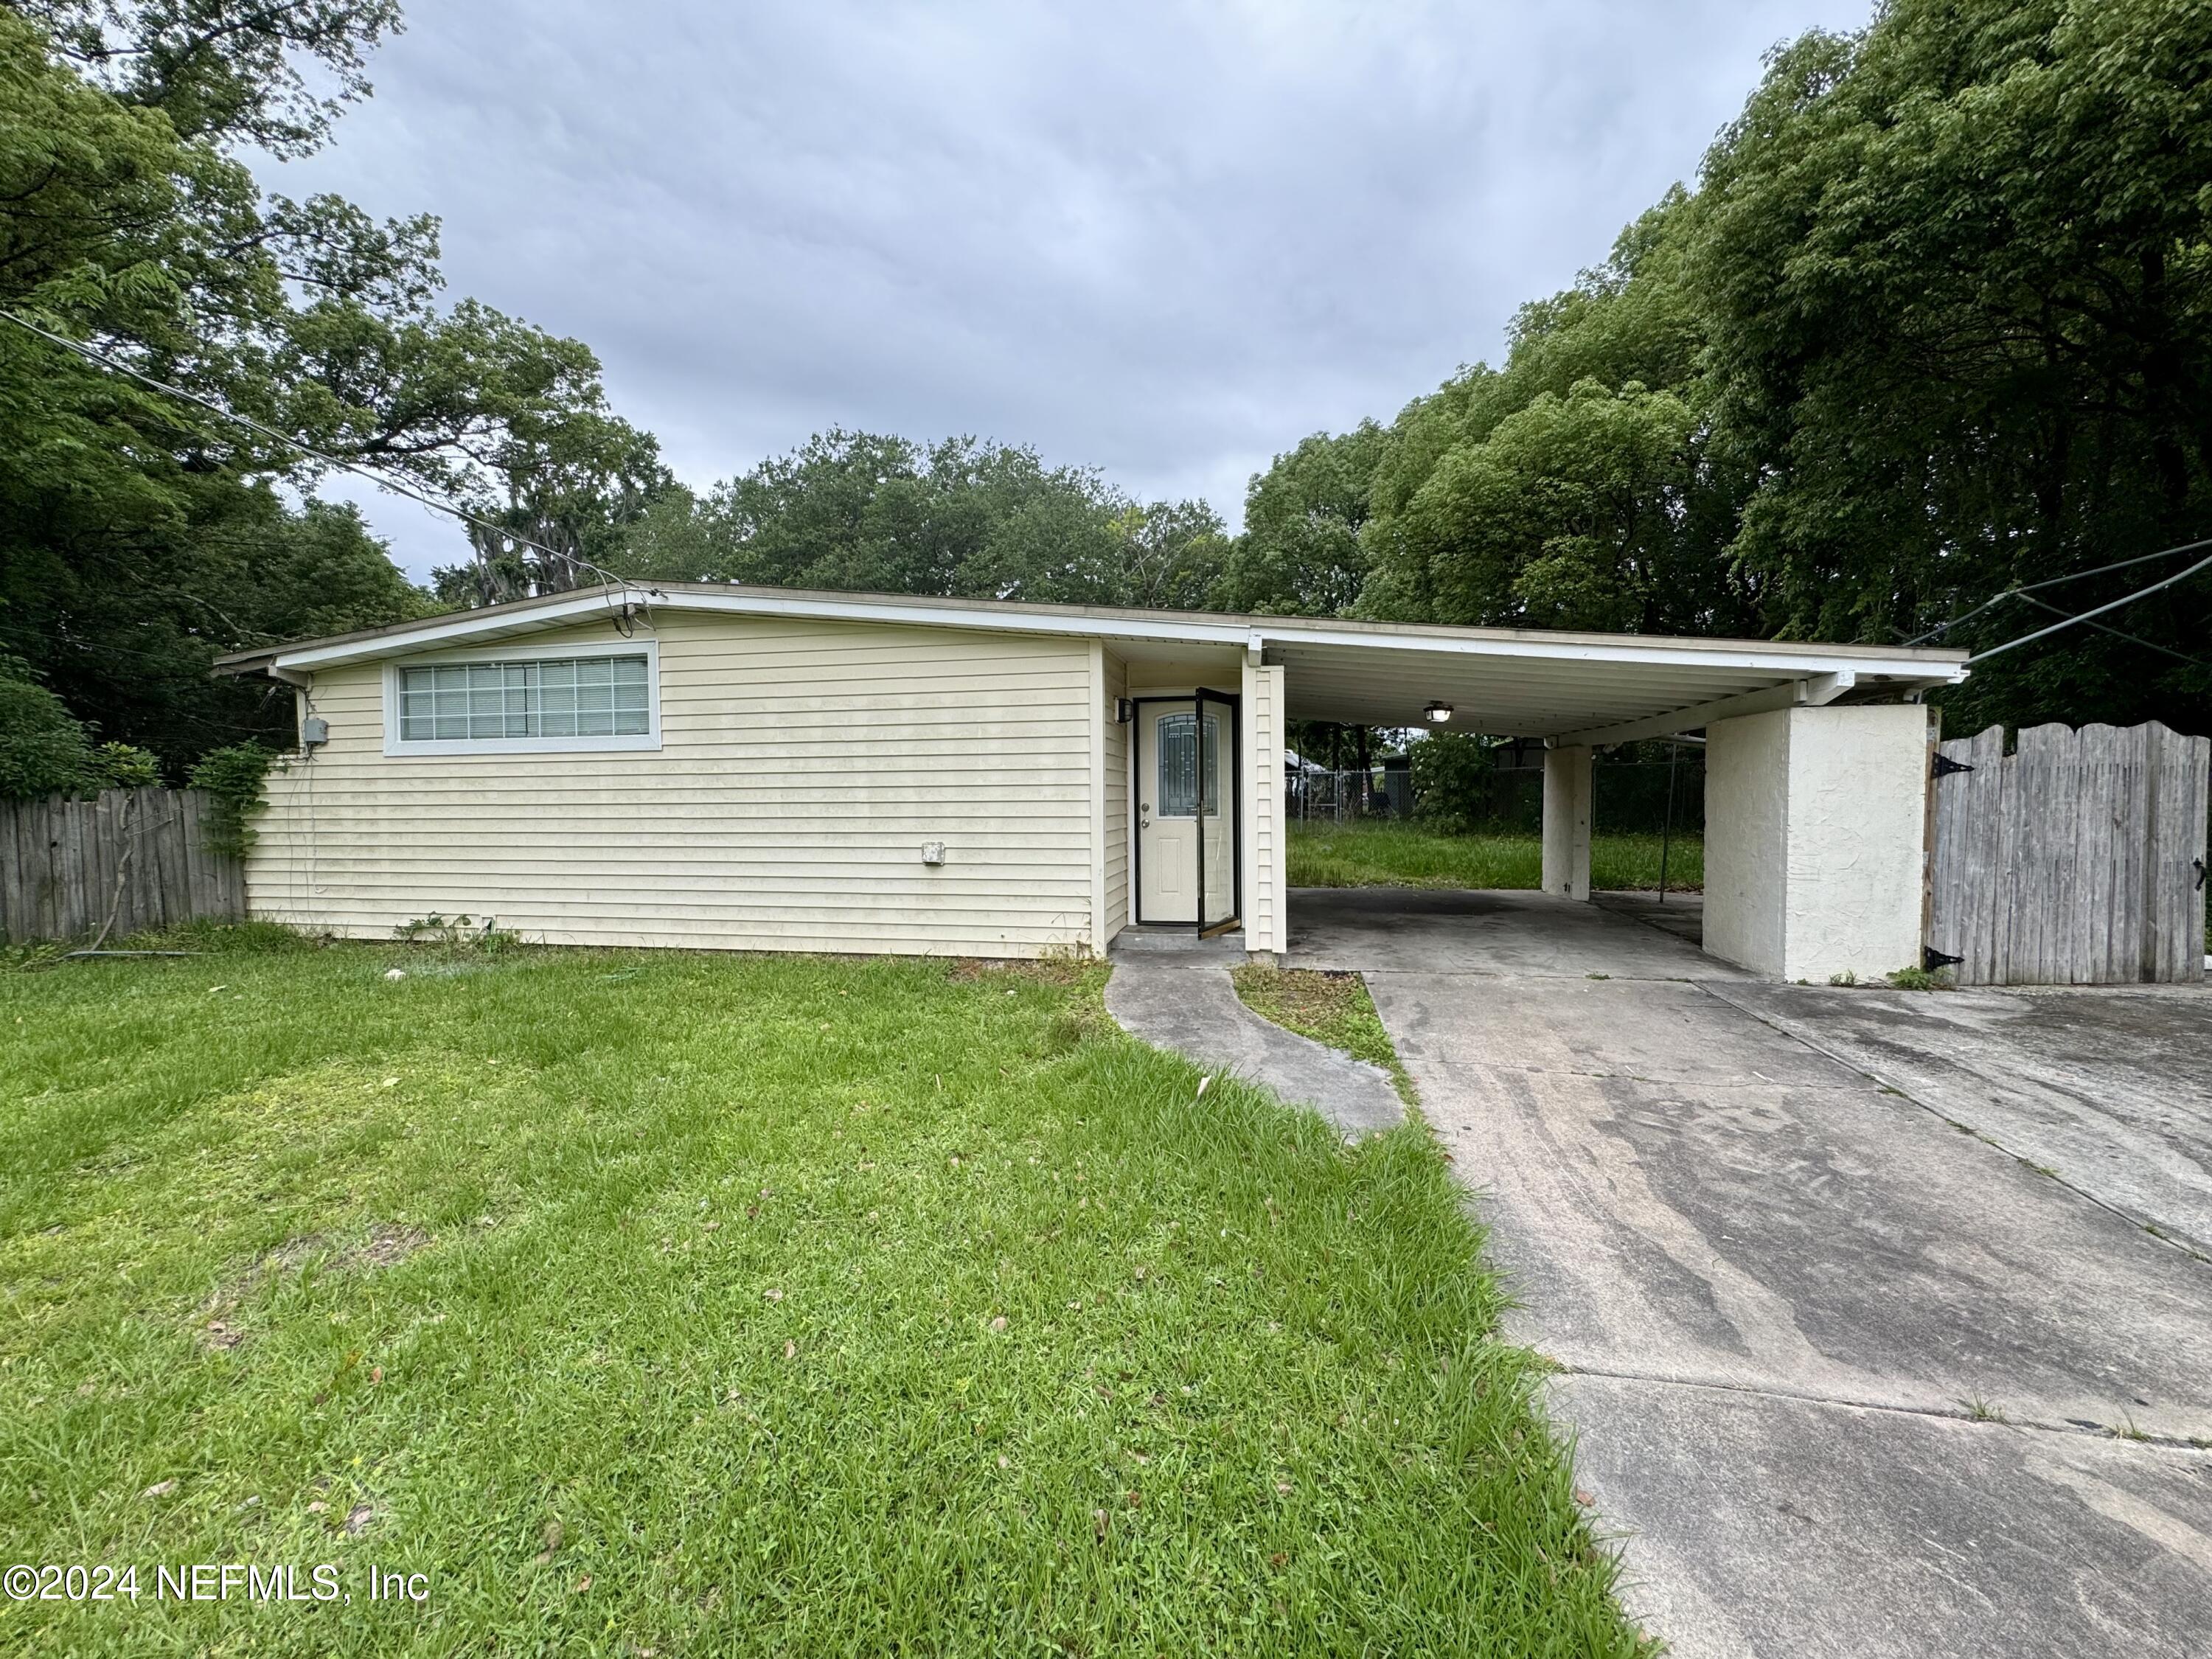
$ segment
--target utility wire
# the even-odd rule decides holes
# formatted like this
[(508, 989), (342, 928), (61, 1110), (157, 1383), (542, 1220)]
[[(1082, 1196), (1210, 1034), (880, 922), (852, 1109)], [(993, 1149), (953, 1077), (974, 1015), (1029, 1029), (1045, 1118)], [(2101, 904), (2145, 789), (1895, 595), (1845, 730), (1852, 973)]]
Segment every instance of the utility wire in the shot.
[[(2207, 538), (2080, 572), (2019, 586), (2008, 588), (1973, 608), (1944, 622), (1927, 632), (1905, 642), (1907, 649), (1940, 638), (1954, 627), (2013, 598), (2145, 563), (2212, 547), (2212, 538)], [(2156, 591), (2148, 587), (2143, 592)]]
[(169, 384), (114, 359), (88, 344), (34, 323), (9, 309), (0, 307), (1, 318), (110, 372), (120, 374), (273, 441), (323, 465), (356, 474), (387, 491), (562, 562), (573, 575), (581, 570), (625, 590), (635, 588), (651, 598), (665, 598), (661, 592), (610, 571), (578, 555), (557, 550), (484, 518), (453, 501), (436, 497), (355, 462), (321, 451), (262, 422), (188, 390)]
[[(2208, 557), (2177, 573), (2127, 595), (1967, 658), (1969, 666), (2117, 610), (2212, 567), (2212, 557)], [(2212, 540), (2193, 544), (2186, 551), (2212, 544)]]
[[(2095, 629), (2195, 667), (2212, 667), (2212, 662), (2199, 659), (2099, 622), (2092, 621), (2087, 624)], [(2066, 617), (2069, 614), (2042, 599), (2027, 597), (2026, 602), (2053, 616)]]

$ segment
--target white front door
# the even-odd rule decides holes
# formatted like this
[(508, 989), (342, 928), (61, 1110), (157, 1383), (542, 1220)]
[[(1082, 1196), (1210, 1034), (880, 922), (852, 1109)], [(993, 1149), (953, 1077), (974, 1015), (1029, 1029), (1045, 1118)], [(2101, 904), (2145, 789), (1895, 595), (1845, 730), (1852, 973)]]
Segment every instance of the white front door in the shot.
[(1195, 707), (1190, 702), (1140, 703), (1136, 786), (1139, 805), (1139, 921), (1143, 923), (1194, 923), (1198, 920), (1199, 788), (1199, 745)]
[(1211, 927), (1230, 921), (1236, 915), (1234, 843), (1236, 817), (1232, 792), (1224, 787), (1233, 781), (1234, 703), (1211, 692), (1191, 699), (1139, 703), (1136, 785), (1139, 806), (1139, 922), (1143, 923), (1197, 923)]

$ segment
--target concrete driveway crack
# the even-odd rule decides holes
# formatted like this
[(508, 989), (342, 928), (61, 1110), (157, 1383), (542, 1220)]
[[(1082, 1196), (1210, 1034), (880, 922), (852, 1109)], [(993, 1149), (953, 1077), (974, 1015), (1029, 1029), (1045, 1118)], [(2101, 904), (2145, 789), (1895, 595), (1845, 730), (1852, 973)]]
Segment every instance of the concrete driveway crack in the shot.
[(1569, 1364), (1553, 1359), (1556, 1376), (1595, 1377), (1672, 1389), (1727, 1394), (1960, 1423), (1999, 1429), (2006, 1428), (2202, 1452), (2212, 1452), (2212, 1443), (2201, 1438), (2130, 1431), (2082, 1420), (2059, 1421), (1977, 1412), (1969, 1407), (1952, 1410), (1809, 1391)]
[(2055, 1169), (2038, 1164), (1980, 1127), (1954, 1116), (1901, 1085), (1899, 1082), (1869, 1068), (1859, 1058), (1843, 1053), (1742, 1000), (1729, 994), (1724, 981), (1689, 981), (1700, 990), (1790, 1041), (1848, 1069), (1946, 1124), (2026, 1164), (2063, 1188), (2139, 1230), (2162, 1244), (2202, 1264), (2208, 1261), (2203, 1253), (2130, 1212), (2112, 1204), (2070, 1180)]

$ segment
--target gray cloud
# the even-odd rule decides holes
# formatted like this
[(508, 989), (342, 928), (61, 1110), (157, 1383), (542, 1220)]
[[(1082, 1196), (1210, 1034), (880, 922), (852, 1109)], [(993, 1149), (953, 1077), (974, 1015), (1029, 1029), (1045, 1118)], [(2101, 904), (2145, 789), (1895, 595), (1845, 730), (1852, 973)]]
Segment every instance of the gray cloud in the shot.
[[(1081, 9), (972, 0), (945, 5), (449, 0), (423, 6), (374, 66), (377, 91), (319, 157), (260, 169), (271, 189), (339, 191), (376, 213), (438, 212), (453, 288), (594, 346), (619, 411), (656, 432), (679, 475), (704, 485), (836, 423), (928, 437), (958, 432), (1036, 444), (1051, 460), (1091, 464), (1144, 495), (1204, 494), (1234, 523), (1248, 475), (1306, 433), (1392, 412), (1464, 362), (1497, 356), (1514, 307), (1564, 285), (1698, 158), (1753, 85), (1763, 50), (1809, 26), (1856, 27), (1867, 0), (1573, 0), (1547, 5), (1125, 4)], [(459, 533), (364, 485), (359, 498), (412, 572), (459, 555)]]

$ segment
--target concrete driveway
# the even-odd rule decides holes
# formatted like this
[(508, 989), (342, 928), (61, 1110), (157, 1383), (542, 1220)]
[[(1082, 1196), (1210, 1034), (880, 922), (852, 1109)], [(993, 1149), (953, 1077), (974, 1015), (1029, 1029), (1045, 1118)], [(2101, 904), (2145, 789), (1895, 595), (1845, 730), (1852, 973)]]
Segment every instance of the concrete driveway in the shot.
[(1580, 1474), (1625, 1552), (1630, 1608), (1680, 1655), (2189, 1655), (2212, 1649), (2212, 1270), (2203, 1246), (2212, 1154), (2212, 996), (2195, 992), (1906, 994), (1765, 984), (1723, 969), (1695, 950), (1696, 906), (1583, 905), (1541, 895), (1358, 890), (1293, 895), (1291, 963), (1360, 969), (1522, 1303), (1512, 1334), (1561, 1363), (1554, 1412), (1577, 1436)]

